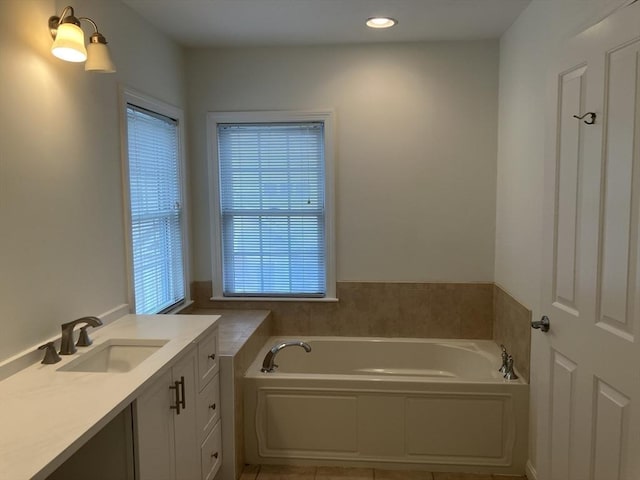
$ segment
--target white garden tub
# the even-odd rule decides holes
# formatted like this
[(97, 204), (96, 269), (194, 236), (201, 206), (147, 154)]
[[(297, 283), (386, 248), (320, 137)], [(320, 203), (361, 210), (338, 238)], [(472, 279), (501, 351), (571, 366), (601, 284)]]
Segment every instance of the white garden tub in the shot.
[[(245, 374), (245, 449), (247, 463), (264, 464), (359, 465), (415, 468), (437, 471), (468, 471), (523, 474), (526, 458), (528, 411), (528, 386), (523, 380), (505, 381), (497, 370), (500, 366), (500, 350), (494, 342), (485, 340), (397, 339), (329, 337), (273, 337), (266, 343)], [(303, 340), (313, 348), (309, 354), (299, 347), (288, 347), (278, 353), (275, 362), (280, 367), (273, 373), (261, 373), (263, 358), (273, 345), (287, 340)]]

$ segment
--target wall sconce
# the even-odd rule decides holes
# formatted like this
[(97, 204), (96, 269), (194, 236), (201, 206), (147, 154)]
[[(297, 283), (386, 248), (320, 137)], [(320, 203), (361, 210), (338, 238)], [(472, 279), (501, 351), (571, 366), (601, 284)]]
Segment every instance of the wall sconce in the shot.
[[(85, 17), (75, 17), (72, 6), (66, 6), (59, 17), (53, 16), (49, 18), (49, 28), (54, 41), (51, 50), (53, 55), (63, 60), (71, 62), (85, 62), (85, 70), (106, 73), (111, 73), (117, 71), (110, 56), (105, 37), (99, 32), (96, 24), (92, 19)], [(81, 21), (89, 22), (94, 28), (94, 32), (90, 38), (89, 45), (85, 48), (84, 32), (81, 28)]]

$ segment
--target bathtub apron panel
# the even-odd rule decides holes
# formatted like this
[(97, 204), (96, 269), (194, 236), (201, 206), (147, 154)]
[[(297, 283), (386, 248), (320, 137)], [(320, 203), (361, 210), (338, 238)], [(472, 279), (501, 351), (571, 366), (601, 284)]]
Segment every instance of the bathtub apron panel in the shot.
[[(450, 366), (434, 359), (435, 370), (439, 372), (457, 372), (429, 376), (411, 375), (361, 375), (362, 370), (383, 371), (379, 355), (369, 359), (357, 356), (356, 374), (321, 374), (316, 371), (305, 375), (300, 372), (286, 373), (285, 364), (290, 362), (300, 369), (300, 362), (292, 357), (279, 362), (283, 370), (274, 374), (263, 374), (250, 368), (245, 377), (245, 430), (246, 461), (257, 464), (297, 464), (405, 467), (441, 471), (467, 471), (522, 474), (526, 460), (528, 409), (528, 385), (523, 382), (506, 382), (487, 371), (484, 378), (474, 370), (475, 381), (460, 377), (460, 366), (455, 359)], [(403, 371), (432, 370), (429, 365), (408, 365), (395, 358), (396, 367), (401, 366)], [(482, 346), (497, 357), (498, 349), (495, 344)], [(331, 351), (326, 344), (316, 350)], [(313, 347), (317, 340), (305, 338)], [(491, 365), (493, 359), (485, 357), (486, 362)], [(308, 362), (313, 352), (303, 359)], [(441, 340), (437, 348), (443, 349)]]

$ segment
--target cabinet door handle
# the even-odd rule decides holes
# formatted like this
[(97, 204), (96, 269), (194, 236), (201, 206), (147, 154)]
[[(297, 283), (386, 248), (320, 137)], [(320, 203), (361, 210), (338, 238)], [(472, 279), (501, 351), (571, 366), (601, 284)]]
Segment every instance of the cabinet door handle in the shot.
[(210, 404), (209, 407), (210, 409), (215, 410), (216, 408), (216, 403), (212, 403), (214, 404)]
[(215, 360), (216, 356), (214, 352), (213, 354), (208, 355), (208, 358), (212, 359), (210, 360)]
[(212, 459), (213, 458), (217, 458), (216, 459), (219, 457), (219, 453), (217, 452), (215, 452), (211, 454)]
[(179, 415), (182, 410), (186, 409), (185, 388), (185, 380), (183, 375), (179, 381), (174, 381), (174, 385), (169, 387), (171, 389), (175, 391), (175, 405), (171, 405), (170, 408), (176, 410), (176, 414)]
[(180, 384), (181, 398), (180, 403), (181, 401), (182, 409), (186, 409), (186, 404), (185, 385), (185, 381), (184, 376), (181, 376)]
[(179, 381), (175, 381), (173, 386), (169, 386), (169, 389), (174, 390), (175, 396), (175, 405), (170, 405), (170, 409), (174, 409), (176, 410), (176, 414), (179, 415), (181, 410), (180, 392), (179, 389), (180, 382)]

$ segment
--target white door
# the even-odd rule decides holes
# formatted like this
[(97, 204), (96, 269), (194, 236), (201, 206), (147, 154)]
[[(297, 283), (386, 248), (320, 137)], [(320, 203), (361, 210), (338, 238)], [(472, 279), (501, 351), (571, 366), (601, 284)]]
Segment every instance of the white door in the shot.
[[(638, 230), (640, 209), (640, 2), (621, 10), (572, 39), (563, 50), (552, 80), (554, 101), (547, 118), (548, 136), (545, 170), (545, 220), (542, 312), (550, 318), (551, 327), (548, 332), (533, 331), (537, 362), (533, 367), (540, 381), (539, 403), (538, 480), (640, 480), (640, 259)], [(596, 113), (595, 122), (590, 126), (591, 114), (580, 120), (573, 117), (589, 112)]]

